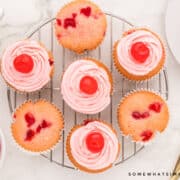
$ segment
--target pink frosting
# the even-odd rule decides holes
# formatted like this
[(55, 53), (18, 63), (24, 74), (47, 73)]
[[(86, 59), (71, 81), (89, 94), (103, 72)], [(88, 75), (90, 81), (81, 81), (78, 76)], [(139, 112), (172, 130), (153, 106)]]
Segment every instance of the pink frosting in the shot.
[[(163, 49), (162, 45), (160, 41), (155, 35), (148, 31), (144, 30), (136, 30), (136, 31), (129, 34), (122, 38), (117, 46), (117, 54), (119, 62), (129, 73), (136, 75), (146, 75), (156, 67), (160, 61), (162, 57)], [(144, 63), (139, 63), (134, 60), (131, 54), (130, 50), (132, 45), (137, 42), (143, 42), (149, 48), (150, 52), (149, 56)]]
[[(97, 121), (92, 121), (94, 122), (91, 122), (86, 125), (79, 128), (75, 131), (73, 132), (70, 140), (71, 152), (75, 160), (81, 165), (87, 168), (95, 170), (100, 169), (107, 167), (111, 164), (114, 163), (117, 157), (119, 149), (119, 145), (118, 140), (115, 134), (111, 129), (111, 128), (106, 125), (102, 123)], [(94, 132), (98, 132), (102, 134), (104, 138), (104, 146), (101, 152), (97, 153), (93, 153), (88, 150), (86, 144), (86, 138), (89, 133)]]
[[(95, 114), (101, 111), (107, 107), (109, 105), (110, 101), (110, 97), (111, 85), (107, 72), (102, 68), (92, 61), (86, 60), (78, 60), (73, 63), (68, 67), (63, 76), (61, 87), (61, 91), (63, 96), (63, 98), (70, 107), (75, 110), (81, 113), (88, 114)], [(82, 78), (87, 75), (89, 76), (93, 76), (96, 80), (98, 84), (98, 90), (93, 94), (86, 94), (81, 91), (79, 85)]]
[[(49, 56), (47, 51), (37, 42), (33, 40), (23, 40), (17, 42), (13, 44), (9, 47), (7, 48), (2, 57), (1, 67), (2, 69), (2, 74), (5, 80), (11, 85), (15, 88), (20, 91), (31, 92), (41, 89), (45, 84), (47, 84), (50, 79), (50, 73), (52, 69), (52, 68), (49, 63)], [(26, 74), (27, 73), (21, 73), (17, 71), (14, 67), (13, 63), (15, 58), (22, 54), (26, 54), (32, 57), (34, 64), (34, 66), (31, 72)]]

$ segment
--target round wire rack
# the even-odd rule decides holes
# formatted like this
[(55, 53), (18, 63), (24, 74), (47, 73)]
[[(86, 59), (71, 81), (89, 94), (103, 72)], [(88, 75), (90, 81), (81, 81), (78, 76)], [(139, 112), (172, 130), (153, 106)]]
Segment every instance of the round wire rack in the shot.
[[(64, 115), (65, 122), (65, 126), (62, 135), (62, 140), (55, 149), (48, 152), (50, 153), (40, 154), (51, 162), (57, 163), (55, 164), (72, 169), (76, 169), (71, 163), (68, 158), (66, 154), (65, 144), (67, 135), (70, 130), (74, 125), (82, 123), (84, 119), (91, 118), (99, 118), (108, 122), (116, 129), (121, 146), (121, 153), (118, 159), (114, 165), (118, 165), (129, 159), (134, 156), (143, 149), (143, 146), (134, 142), (132, 142), (130, 138), (122, 136), (117, 124), (116, 113), (117, 108), (118, 104), (123, 96), (127, 93), (133, 90), (140, 89), (152, 89), (158, 92), (167, 100), (168, 98), (168, 83), (166, 70), (165, 68), (157, 75), (151, 79), (146, 81), (140, 82), (136, 82), (130, 81), (121, 76), (118, 72), (113, 65), (112, 55), (112, 51), (114, 42), (118, 40), (121, 36), (123, 31), (127, 30), (134, 26), (130, 22), (118, 16), (106, 13), (107, 17), (108, 25), (106, 36), (102, 44), (96, 49), (92, 51), (87, 51), (83, 54), (79, 55), (64, 48), (60, 46), (56, 40), (54, 29), (54, 22), (55, 18), (49, 20), (39, 25), (31, 31), (26, 34), (27, 38), (33, 39), (41, 42), (53, 53), (55, 61), (55, 73), (53, 78), (47, 86), (38, 92), (34, 93), (19, 94), (12, 89), (7, 88), (7, 94), (9, 105), (10, 112), (12, 113), (20, 104), (29, 99), (35, 99), (44, 98), (55, 104), (60, 108)], [(103, 111), (97, 114), (93, 115), (86, 115), (78, 113), (72, 110), (63, 100), (60, 91), (60, 77), (67, 66), (73, 61), (79, 58), (87, 57), (87, 56), (96, 58), (102, 61), (110, 68), (113, 75), (114, 83), (114, 92), (111, 101), (111, 105)]]

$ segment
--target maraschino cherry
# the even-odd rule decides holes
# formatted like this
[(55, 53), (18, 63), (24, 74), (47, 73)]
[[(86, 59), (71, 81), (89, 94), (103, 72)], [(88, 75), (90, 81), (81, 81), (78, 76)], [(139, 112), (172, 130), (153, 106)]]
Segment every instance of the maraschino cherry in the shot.
[(94, 94), (97, 90), (98, 89), (98, 85), (96, 79), (90, 76), (85, 76), (81, 79), (80, 84), (80, 90), (85, 93), (88, 94)]
[(101, 152), (104, 146), (104, 139), (102, 134), (98, 132), (92, 132), (88, 134), (86, 138), (86, 144), (89, 151), (93, 153), (97, 153)]
[(136, 61), (140, 63), (144, 63), (148, 57), (150, 52), (149, 49), (145, 43), (141, 42), (138, 42), (134, 43), (131, 47), (131, 54)]
[(28, 73), (31, 72), (34, 66), (34, 63), (32, 58), (30, 58), (32, 57), (26, 54), (22, 54), (20, 55), (15, 58), (13, 63), (15, 68), (18, 72), (24, 73)]

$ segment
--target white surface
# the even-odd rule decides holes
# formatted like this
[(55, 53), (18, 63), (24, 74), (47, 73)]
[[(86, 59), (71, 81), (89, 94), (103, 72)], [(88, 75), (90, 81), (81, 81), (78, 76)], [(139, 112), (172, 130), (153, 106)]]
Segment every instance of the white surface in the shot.
[[(5, 84), (1, 79), (0, 84), (0, 126), (3, 130), (5, 134), (7, 145), (7, 154), (3, 168), (0, 171), (0, 180), (48, 180), (52, 179), (55, 180), (64, 179), (69, 180), (71, 179), (76, 180), (92, 179), (97, 180), (101, 179), (106, 180), (114, 179), (112, 180), (137, 180), (167, 180), (170, 178), (165, 176), (157, 177), (129, 177), (127, 172), (155, 172), (169, 172), (171, 171), (180, 152), (180, 121), (179, 123), (180, 116), (179, 112), (180, 104), (180, 94), (179, 96), (180, 88), (179, 78), (180, 76), (180, 67), (174, 59), (167, 48), (167, 63), (169, 79), (170, 93), (169, 105), (171, 112), (171, 117), (168, 129), (164, 133), (161, 138), (156, 141), (150, 146), (145, 149), (132, 159), (102, 174), (95, 175), (91, 175), (62, 168), (45, 160), (40, 157), (32, 157), (22, 153), (16, 149), (11, 141), (9, 127), (11, 120), (8, 107), (6, 95), (6, 88)], [(67, 2), (66, 0), (37, 0), (39, 1), (31, 0), (0, 0), (0, 7), (5, 7), (5, 15), (0, 23), (0, 50), (2, 51), (4, 46), (14, 39), (19, 39), (20, 34), (22, 34), (35, 24), (40, 21), (48, 17), (51, 17), (61, 5)], [(127, 18), (129, 20), (139, 26), (148, 26), (165, 38), (164, 19), (167, 0), (153, 0), (149, 1), (145, 0), (93, 0), (97, 3), (104, 9)]]
[(166, 14), (166, 28), (167, 40), (171, 50), (173, 54), (178, 62), (179, 64), (180, 62), (180, 53), (179, 49), (180, 45), (180, 22), (178, 17), (180, 17), (180, 1), (178, 0), (173, 0), (169, 1)]
[(4, 135), (1, 129), (0, 130), (0, 141), (1, 145), (0, 146), (0, 169), (3, 165), (5, 157), (6, 147)]

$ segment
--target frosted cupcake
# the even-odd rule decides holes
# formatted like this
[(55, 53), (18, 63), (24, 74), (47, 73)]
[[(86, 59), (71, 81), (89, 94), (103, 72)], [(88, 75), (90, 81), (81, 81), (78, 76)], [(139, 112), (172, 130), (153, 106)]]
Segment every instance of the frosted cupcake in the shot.
[(33, 40), (27, 40), (29, 39), (25, 40), (19, 41), (11, 45), (7, 48), (6, 49), (2, 56), (1, 63), (1, 72), (4, 79), (8, 85), (18, 91), (23, 92), (33, 92), (39, 90), (49, 82), (53, 74), (53, 64), (54, 62), (52, 56), (40, 43)]
[(118, 112), (117, 116), (120, 129), (124, 135), (131, 136), (133, 140), (133, 141), (146, 143), (153, 139), (155, 136), (157, 132), (161, 133), (166, 129), (169, 119), (169, 114), (168, 107), (166, 103), (163, 99), (163, 98), (153, 92), (145, 90), (138, 90), (140, 91), (133, 92), (129, 94), (123, 99), (118, 108)]
[(64, 121), (63, 123), (63, 118), (61, 113), (57, 108), (56, 106), (44, 100), (38, 100), (34, 102), (28, 101), (18, 107), (18, 109), (14, 112), (13, 117), (13, 123), (11, 124), (11, 128), (12, 136), (17, 144), (20, 148), (29, 152), (35, 153), (39, 153), (52, 149), (59, 142), (61, 135), (61, 130), (63, 129)]
[(165, 62), (165, 49), (163, 44), (161, 40), (158, 35), (157, 35), (153, 32), (147, 29), (140, 28), (138, 29), (133, 29), (128, 31), (124, 33), (121, 39), (115, 43), (114, 47), (113, 56), (115, 65), (119, 72), (129, 79), (132, 80), (143, 80), (148, 79), (157, 74), (162, 68)]
[(97, 5), (90, 1), (86, 0), (74, 0), (66, 5), (57, 13), (55, 25), (55, 31), (58, 42), (64, 47), (74, 51), (78, 53), (82, 53), (86, 50), (90, 50), (96, 48), (102, 41), (106, 32), (107, 23), (105, 14), (103, 13)]
[(71, 131), (67, 139), (67, 144), (66, 148), (68, 156), (71, 161), (78, 169), (91, 173), (98, 173), (106, 170), (110, 168), (116, 160), (119, 154), (120, 146), (115, 132), (111, 126), (101, 121), (95, 120), (86, 120), (84, 124), (75, 126)]
[(86, 114), (95, 114), (102, 111), (103, 110), (108, 106), (110, 102), (110, 98), (112, 91), (112, 76), (110, 72), (106, 66), (102, 63), (96, 60), (88, 58), (84, 58), (76, 61), (69, 65), (69, 66), (64, 73), (62, 79), (61, 87), (61, 91), (63, 98), (68, 105), (73, 109), (78, 112)]

